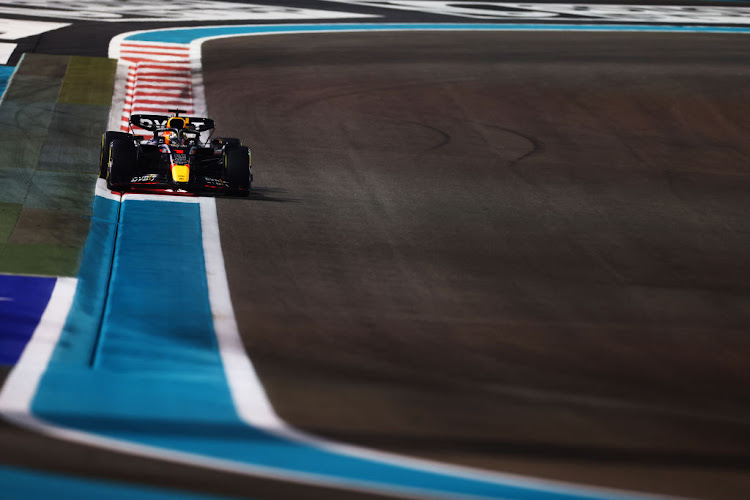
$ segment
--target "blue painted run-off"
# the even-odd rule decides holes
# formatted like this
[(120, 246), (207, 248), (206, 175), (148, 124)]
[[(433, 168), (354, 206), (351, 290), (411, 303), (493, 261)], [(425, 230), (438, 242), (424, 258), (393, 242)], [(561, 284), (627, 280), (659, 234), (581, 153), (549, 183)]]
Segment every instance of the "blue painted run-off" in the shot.
[(226, 498), (183, 492), (169, 491), (158, 488), (139, 486), (122, 483), (110, 483), (99, 480), (66, 476), (7, 466), (0, 466), (0, 484), (2, 488), (0, 495), (3, 500), (23, 500), (53, 498), (59, 500), (103, 499), (112, 500), (221, 500)]
[(17, 362), (36, 328), (49, 301), (56, 282), (56, 278), (6, 275), (0, 275), (0, 365), (13, 365)]
[(57, 366), (64, 364), (75, 366), (87, 366), (92, 362), (95, 348), (103, 317), (107, 296), (120, 208), (120, 203), (96, 195), (94, 200), (93, 213), (88, 239), (83, 253), (82, 264), (79, 270), (78, 283), (70, 314), (53, 354), (51, 364)]
[(0, 65), (0, 97), (2, 97), (9, 82), (9, 81), (15, 70), (15, 67), (9, 66)]
[(659, 32), (750, 33), (750, 27), (732, 26), (700, 26), (629, 24), (625, 25), (591, 24), (552, 24), (474, 23), (398, 24), (358, 24), (335, 24), (331, 25), (313, 24), (223, 26), (219, 27), (205, 27), (185, 28), (137, 33), (126, 37), (127, 41), (163, 42), (187, 44), (198, 39), (226, 36), (232, 36), (316, 32), (324, 33), (354, 31), (475, 31), (479, 30), (492, 31), (578, 31)]

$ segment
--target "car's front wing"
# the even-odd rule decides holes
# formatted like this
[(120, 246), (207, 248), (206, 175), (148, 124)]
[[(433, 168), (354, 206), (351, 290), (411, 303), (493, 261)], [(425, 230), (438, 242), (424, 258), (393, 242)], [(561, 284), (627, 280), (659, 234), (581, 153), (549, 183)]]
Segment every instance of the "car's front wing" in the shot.
[(219, 178), (207, 176), (197, 176), (186, 183), (178, 183), (171, 181), (165, 174), (146, 174), (133, 177), (127, 184), (117, 187), (122, 190), (153, 193), (176, 194), (243, 194), (235, 190), (231, 189), (226, 181)]

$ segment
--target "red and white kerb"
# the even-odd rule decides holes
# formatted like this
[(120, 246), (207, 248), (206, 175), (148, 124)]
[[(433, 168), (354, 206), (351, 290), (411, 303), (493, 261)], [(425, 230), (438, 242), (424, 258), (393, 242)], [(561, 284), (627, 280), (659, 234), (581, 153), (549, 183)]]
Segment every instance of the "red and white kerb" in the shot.
[[(120, 60), (129, 62), (129, 66), (121, 126), (122, 131), (128, 131), (128, 120), (132, 114), (168, 114), (169, 109), (182, 109), (189, 115), (194, 113), (191, 68), (188, 45), (170, 43), (126, 41), (120, 44)], [(135, 132), (143, 136), (151, 133), (136, 128)]]

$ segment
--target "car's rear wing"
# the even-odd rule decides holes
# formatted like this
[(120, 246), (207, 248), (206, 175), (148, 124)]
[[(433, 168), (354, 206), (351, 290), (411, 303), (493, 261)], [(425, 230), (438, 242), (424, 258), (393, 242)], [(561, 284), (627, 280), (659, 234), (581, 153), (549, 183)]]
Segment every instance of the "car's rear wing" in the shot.
[[(132, 127), (154, 132), (165, 129), (170, 116), (164, 115), (140, 114), (135, 114), (130, 117), (129, 121)], [(188, 127), (198, 132), (208, 131), (215, 128), (214, 120), (208, 118), (188, 116), (184, 117), (188, 122)]]

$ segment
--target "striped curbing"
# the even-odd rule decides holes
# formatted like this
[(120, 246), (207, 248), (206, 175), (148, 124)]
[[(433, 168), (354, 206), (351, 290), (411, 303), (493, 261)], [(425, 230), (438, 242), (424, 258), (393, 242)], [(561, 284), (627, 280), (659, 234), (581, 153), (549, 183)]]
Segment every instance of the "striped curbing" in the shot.
[[(189, 47), (181, 44), (149, 43), (132, 42), (120, 44), (120, 61), (128, 65), (125, 94), (120, 130), (129, 131), (129, 119), (132, 114), (140, 113), (151, 114), (167, 114), (169, 109), (182, 109), (188, 114), (195, 114), (194, 99), (191, 83), (192, 79), (191, 74)], [(148, 133), (140, 129), (136, 129), (136, 133)]]

